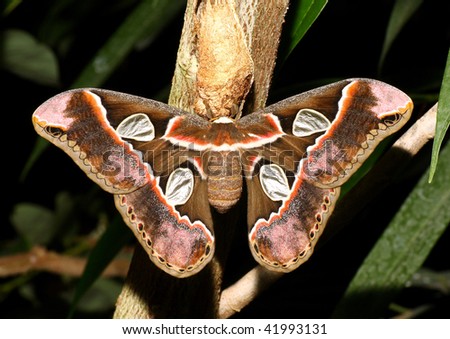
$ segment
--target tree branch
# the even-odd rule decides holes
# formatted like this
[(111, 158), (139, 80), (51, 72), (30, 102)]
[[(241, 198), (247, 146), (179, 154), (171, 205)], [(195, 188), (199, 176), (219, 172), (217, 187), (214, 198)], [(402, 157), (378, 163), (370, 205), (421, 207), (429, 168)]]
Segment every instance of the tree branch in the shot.
[[(64, 255), (50, 251), (42, 247), (37, 246), (26, 252), (13, 255), (0, 257), (0, 277), (6, 277), (25, 273), (31, 271), (46, 271), (56, 274), (73, 276), (77, 277), (81, 276), (87, 263), (87, 259)], [(129, 267), (129, 260), (121, 259), (114, 259), (106, 268), (101, 276), (107, 277), (120, 276), (125, 277)]]
[[(289, 0), (188, 0), (170, 96), (169, 104), (209, 118), (230, 114), (235, 115), (239, 114), (239, 110), (254, 110), (264, 106), (274, 67), (281, 29)], [(136, 249), (125, 285), (118, 300), (114, 318), (178, 318), (182, 317), (199, 318), (207, 318), (218, 317), (223, 272), (225, 268), (229, 245), (233, 234), (231, 225), (236, 224), (236, 213), (229, 213), (215, 219), (216, 247), (215, 257), (208, 266), (195, 276), (181, 280), (171, 277), (154, 266), (140, 246)]]

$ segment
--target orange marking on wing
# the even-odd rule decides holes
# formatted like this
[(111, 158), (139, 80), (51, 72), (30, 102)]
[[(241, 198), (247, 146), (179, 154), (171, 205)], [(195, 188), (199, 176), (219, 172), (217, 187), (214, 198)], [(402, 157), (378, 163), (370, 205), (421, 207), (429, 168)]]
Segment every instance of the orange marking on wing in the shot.
[(182, 130), (183, 128), (183, 123), (184, 117), (179, 116), (172, 119), (166, 131), (164, 136), (165, 138), (169, 138), (177, 140), (181, 142), (185, 142), (192, 143), (203, 146), (209, 144), (206, 141), (192, 136)]
[(314, 149), (317, 149), (323, 146), (323, 143), (335, 133), (336, 129), (340, 127), (341, 123), (345, 118), (347, 113), (353, 102), (353, 97), (355, 96), (358, 89), (358, 82), (354, 81), (345, 87), (345, 91), (340, 101), (340, 107), (335, 119), (333, 120), (332, 124), (324, 134), (317, 139)]
[(107, 134), (118, 144), (126, 146), (127, 151), (131, 152), (130, 148), (120, 137), (111, 126), (106, 118), (106, 112), (100, 100), (100, 97), (93, 93), (89, 91), (83, 91), (83, 98), (88, 106), (90, 107), (92, 112), (97, 119), (98, 123)]

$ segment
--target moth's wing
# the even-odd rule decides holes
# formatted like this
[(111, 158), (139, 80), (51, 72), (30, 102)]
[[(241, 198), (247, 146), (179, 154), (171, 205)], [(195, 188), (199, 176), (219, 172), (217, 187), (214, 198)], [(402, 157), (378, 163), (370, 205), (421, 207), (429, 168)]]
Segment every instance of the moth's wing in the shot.
[[(250, 247), (256, 260), (270, 269), (284, 272), (288, 272), (296, 268), (309, 257), (332, 212), (339, 193), (339, 188), (360, 166), (380, 141), (403, 126), (411, 114), (412, 102), (408, 96), (394, 87), (378, 81), (369, 79), (348, 79), (292, 97), (270, 106), (259, 112), (260, 118), (250, 115), (242, 119), (243, 127), (253, 135), (258, 135), (263, 139), (269, 137), (271, 141), (246, 151), (247, 166), (244, 165), (249, 196), (248, 218)], [(259, 133), (258, 128), (253, 122), (258, 120), (275, 122), (270, 133)]]
[[(325, 226), (339, 195), (340, 188), (321, 188), (302, 178), (299, 174), (302, 161), (308, 147), (313, 144), (317, 135), (300, 138), (282, 132), (281, 123), (274, 124), (273, 115), (256, 114), (245, 117), (252, 120), (251, 126), (246, 126), (246, 130), (251, 130), (251, 135), (256, 135), (262, 126), (267, 126), (265, 133), (257, 134), (274, 140), (264, 145), (246, 150), (242, 156), (248, 196), (247, 220), (249, 228), (249, 245), (254, 258), (262, 265), (269, 269), (284, 272), (292, 271), (309, 258), (312, 253), (313, 248)], [(244, 119), (244, 126), (251, 120)]]
[[(132, 193), (115, 195), (116, 206), (127, 224), (148, 254), (151, 260), (159, 267), (171, 275), (181, 278), (188, 277), (200, 271), (213, 257), (215, 243), (212, 226), (212, 220), (208, 201), (202, 198), (206, 193), (206, 182), (195, 181), (196, 186), (188, 202), (181, 207), (175, 206), (161, 190), (156, 179), (152, 179), (149, 185), (145, 185)], [(191, 211), (189, 214), (182, 212), (186, 210)]]
[(297, 179), (292, 188), (292, 194), (281, 205), (275, 213), (271, 213), (270, 218), (260, 218), (251, 227), (249, 233), (249, 244), (254, 258), (262, 265), (271, 270), (285, 272), (289, 272), (295, 269), (309, 258), (312, 254), (314, 247), (323, 231), (332, 212), (340, 192), (340, 188), (320, 188), (303, 179)]
[(371, 79), (348, 79), (315, 89), (284, 100), (268, 107), (264, 111), (273, 113), (279, 118), (284, 132), (289, 136), (300, 138), (308, 137), (314, 134), (318, 137), (307, 150), (307, 157), (303, 164), (303, 175), (318, 186), (323, 187), (337, 187), (342, 185), (361, 165), (384, 138), (400, 129), (410, 117), (413, 107), (412, 101), (406, 94), (394, 87), (383, 82)]
[(34, 112), (32, 120), (37, 133), (66, 152), (85, 173), (95, 182), (105, 190), (111, 193), (127, 193), (137, 189), (147, 183), (145, 166), (139, 153), (135, 152), (130, 144), (119, 135), (114, 124), (116, 118), (122, 119), (134, 112), (151, 111), (155, 118), (162, 118), (164, 124), (171, 116), (169, 106), (137, 97), (115, 92), (93, 89), (79, 89), (64, 92), (53, 97), (44, 103)]
[(50, 99), (39, 107), (32, 116), (36, 132), (65, 151), (91, 179), (107, 191), (115, 194), (116, 204), (126, 223), (132, 230), (149, 255), (152, 261), (167, 272), (178, 277), (186, 277), (200, 270), (212, 257), (214, 250), (213, 224), (208, 202), (203, 193), (206, 189), (205, 183), (188, 168), (180, 168), (186, 162), (190, 154), (186, 148), (173, 145), (164, 138), (167, 128), (177, 119), (189, 121), (189, 125), (194, 131), (197, 124), (201, 124), (202, 120), (184, 116), (183, 112), (164, 104), (151, 100), (116, 92), (97, 89), (79, 89), (62, 93)]

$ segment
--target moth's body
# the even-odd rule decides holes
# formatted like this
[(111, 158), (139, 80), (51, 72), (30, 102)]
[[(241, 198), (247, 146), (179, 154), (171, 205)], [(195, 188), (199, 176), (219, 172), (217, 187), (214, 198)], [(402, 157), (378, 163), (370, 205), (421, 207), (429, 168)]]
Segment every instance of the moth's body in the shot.
[[(187, 141), (180, 138), (174, 138), (170, 139), (174, 146), (178, 145), (180, 141), (190, 143), (185, 147), (195, 154), (188, 159), (194, 165), (198, 175), (207, 182), (207, 191), (209, 203), (220, 213), (225, 213), (237, 203), (241, 196), (243, 185), (241, 159), (242, 149), (234, 147), (238, 140), (245, 139), (245, 133), (237, 129), (234, 120), (222, 117), (208, 123), (202, 136), (194, 135), (188, 135)], [(168, 131), (164, 134), (168, 135), (175, 132)]]
[(207, 171), (208, 199), (210, 204), (220, 213), (224, 213), (226, 212), (237, 203), (241, 196), (243, 187), (242, 170), (240, 159), (240, 150), (234, 151), (210, 151), (208, 155)]
[[(174, 159), (181, 158), (174, 162), (173, 166), (183, 166), (189, 163), (193, 165), (194, 174), (207, 184), (208, 202), (220, 213), (225, 213), (238, 202), (242, 194), (244, 182), (243, 177), (250, 177), (254, 175), (256, 162), (251, 160), (252, 149), (262, 147), (284, 135), (279, 124), (278, 118), (272, 115), (262, 114), (258, 118), (259, 125), (257, 135), (251, 132), (245, 118), (241, 121), (223, 117), (210, 121), (204, 120), (201, 131), (190, 131), (191, 133), (183, 132), (190, 129), (193, 120), (198, 120), (197, 116), (181, 116), (169, 124), (162, 138), (168, 142), (164, 150), (173, 149), (173, 154), (168, 155)], [(178, 153), (178, 147), (183, 147), (188, 154), (180, 157)], [(152, 165), (152, 159), (148, 158), (143, 159)], [(156, 148), (151, 145), (147, 145), (151, 150)], [(160, 177), (164, 173), (155, 173)]]
[(203, 134), (198, 136), (194, 133), (183, 136), (181, 132), (185, 127), (184, 123), (174, 124), (167, 129), (165, 135), (173, 147), (183, 146), (192, 153), (188, 160), (195, 165), (195, 169), (202, 180), (207, 181), (208, 201), (219, 213), (225, 213), (239, 201), (243, 188), (243, 175), (250, 176), (254, 175), (254, 163), (247, 167), (244, 173), (243, 162), (251, 149), (257, 146), (262, 146), (270, 141), (282, 136), (277, 119), (271, 116), (268, 124), (261, 120), (261, 125), (265, 127), (266, 135), (272, 134), (272, 138), (262, 138), (246, 131), (246, 127), (232, 119), (222, 117), (205, 124)]
[(225, 214), (241, 199), (244, 186), (247, 194), (247, 217), (250, 249), (257, 262), (272, 270), (288, 272), (296, 268), (310, 256), (339, 195), (339, 188), (359, 167), (381, 140), (404, 125), (412, 110), (412, 102), (404, 93), (386, 84), (371, 79), (348, 79), (292, 97), (236, 120), (225, 117), (209, 120), (155, 101), (120, 93), (97, 89), (80, 89), (61, 93), (40, 106), (33, 115), (33, 122), (38, 133), (68, 153), (90, 178), (107, 191), (115, 194), (116, 206), (154, 263), (167, 272), (178, 277), (187, 277), (201, 270), (213, 256), (215, 242), (211, 209)]

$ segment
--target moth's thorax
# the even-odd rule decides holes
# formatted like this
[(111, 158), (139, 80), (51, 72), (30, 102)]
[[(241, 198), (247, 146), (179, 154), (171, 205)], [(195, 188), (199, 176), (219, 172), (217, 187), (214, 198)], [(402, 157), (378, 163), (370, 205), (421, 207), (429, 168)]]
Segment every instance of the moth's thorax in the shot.
[(218, 212), (222, 213), (226, 212), (237, 203), (241, 195), (243, 182), (240, 155), (239, 151), (210, 151), (208, 154), (207, 164), (208, 186), (208, 198), (209, 202)]

